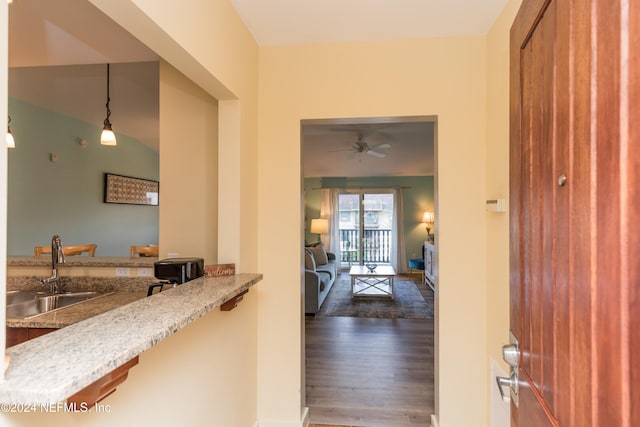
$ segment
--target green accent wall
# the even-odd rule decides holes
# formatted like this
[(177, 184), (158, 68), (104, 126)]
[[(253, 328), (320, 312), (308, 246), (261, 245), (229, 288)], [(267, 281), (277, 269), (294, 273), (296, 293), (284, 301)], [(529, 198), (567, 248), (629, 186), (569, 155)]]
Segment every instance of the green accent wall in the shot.
[[(103, 203), (104, 172), (158, 181), (159, 177), (159, 154), (133, 138), (117, 133), (117, 120), (112, 120), (118, 143), (117, 147), (107, 147), (99, 144), (101, 124), (88, 123), (14, 99), (9, 99), (11, 127), (17, 147), (8, 150), (8, 255), (33, 255), (33, 246), (50, 245), (52, 234), (60, 234), (63, 245), (97, 243), (96, 256), (129, 256), (129, 245), (158, 244), (158, 206), (108, 204)], [(77, 142), (78, 138), (84, 138), (88, 144), (84, 149)], [(57, 162), (50, 161), (51, 152), (57, 156)]]
[(403, 190), (403, 207), (405, 231), (405, 246), (407, 259), (422, 257), (422, 246), (427, 237), (425, 225), (420, 222), (424, 211), (429, 210), (434, 211), (434, 176), (415, 176), (413, 177), (377, 177), (355, 178), (308, 178), (304, 179), (305, 195), (305, 241), (314, 242), (318, 240), (318, 236), (309, 232), (311, 219), (320, 218), (321, 194), (320, 188), (349, 187), (372, 187), (376, 188), (409, 187)]

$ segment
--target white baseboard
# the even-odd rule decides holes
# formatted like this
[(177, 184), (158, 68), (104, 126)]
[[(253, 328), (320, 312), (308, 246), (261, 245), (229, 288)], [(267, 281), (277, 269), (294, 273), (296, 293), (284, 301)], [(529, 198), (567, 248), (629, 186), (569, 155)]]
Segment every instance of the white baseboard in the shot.
[(254, 427), (307, 427), (309, 423), (309, 408), (305, 407), (301, 416), (301, 420), (298, 422), (292, 422), (270, 421), (258, 421)]
[(257, 427), (304, 427), (307, 426), (301, 422), (303, 421), (295, 422), (291, 422), (271, 421), (262, 421), (258, 422)]
[(431, 423), (430, 427), (439, 427), (439, 423), (438, 420), (437, 415), (433, 414), (431, 416)]

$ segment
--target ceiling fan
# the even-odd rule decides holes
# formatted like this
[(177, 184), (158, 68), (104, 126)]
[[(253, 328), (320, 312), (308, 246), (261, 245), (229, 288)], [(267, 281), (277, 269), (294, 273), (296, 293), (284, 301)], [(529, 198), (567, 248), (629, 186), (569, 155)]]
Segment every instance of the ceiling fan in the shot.
[(336, 150), (339, 151), (352, 151), (360, 154), (364, 153), (380, 158), (386, 157), (386, 154), (375, 150), (390, 148), (391, 145), (387, 143), (377, 144), (378, 145), (369, 146), (367, 142), (365, 142), (362, 134), (358, 134), (358, 138), (351, 148), (344, 150)]

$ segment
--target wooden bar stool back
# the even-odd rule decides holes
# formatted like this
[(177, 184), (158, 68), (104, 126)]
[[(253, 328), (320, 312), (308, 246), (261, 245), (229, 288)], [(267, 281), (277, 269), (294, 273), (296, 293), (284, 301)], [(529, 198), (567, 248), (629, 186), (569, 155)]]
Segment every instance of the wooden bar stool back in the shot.
[[(71, 256), (80, 255), (86, 252), (89, 257), (95, 257), (95, 252), (98, 244), (87, 244), (85, 245), (77, 245), (63, 246), (62, 248), (65, 256)], [(46, 254), (51, 254), (51, 246), (34, 246), (34, 254), (37, 258), (41, 257)]]
[(145, 246), (130, 246), (130, 258), (135, 258), (137, 254), (140, 257), (159, 257), (159, 245), (147, 245)]

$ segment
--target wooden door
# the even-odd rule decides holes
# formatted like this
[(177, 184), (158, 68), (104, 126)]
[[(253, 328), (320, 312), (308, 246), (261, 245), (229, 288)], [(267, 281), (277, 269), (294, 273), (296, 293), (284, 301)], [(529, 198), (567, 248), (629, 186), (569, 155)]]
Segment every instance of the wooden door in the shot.
[(510, 167), (511, 192), (510, 329), (519, 342), (519, 407), (512, 402), (512, 426), (527, 427), (550, 426), (605, 426), (628, 427), (640, 423), (640, 236), (640, 0), (524, 0), (511, 30), (511, 138)]

